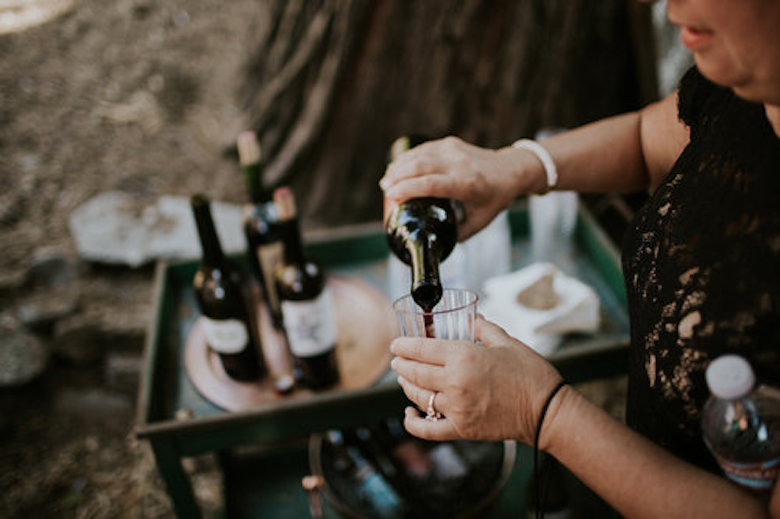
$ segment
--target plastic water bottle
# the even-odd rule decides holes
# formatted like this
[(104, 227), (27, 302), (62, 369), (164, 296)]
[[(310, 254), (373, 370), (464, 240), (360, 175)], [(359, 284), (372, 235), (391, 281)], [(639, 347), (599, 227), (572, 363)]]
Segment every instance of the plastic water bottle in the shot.
[(729, 479), (754, 492), (765, 493), (771, 492), (780, 469), (780, 390), (764, 385), (756, 386), (755, 375), (749, 363), (742, 357), (735, 355), (724, 355), (711, 362), (706, 372), (706, 378), (711, 394), (702, 411), (702, 432), (705, 443)]

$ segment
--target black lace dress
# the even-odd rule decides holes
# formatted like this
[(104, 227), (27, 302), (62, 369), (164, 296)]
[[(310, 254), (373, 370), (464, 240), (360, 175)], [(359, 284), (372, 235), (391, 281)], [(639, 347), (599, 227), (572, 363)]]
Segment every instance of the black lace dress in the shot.
[(739, 99), (729, 90), (710, 83), (694, 68), (688, 72), (679, 85), (679, 116), (691, 128), (691, 140), (667, 176), (636, 217), (623, 243), (623, 264), (630, 312), (631, 336), (627, 422), (632, 428), (684, 459), (714, 471), (717, 467), (700, 438), (699, 413), (709, 393), (703, 373), (710, 360), (724, 353), (738, 353), (749, 359), (759, 378), (780, 386), (780, 141), (769, 124), (762, 106)]

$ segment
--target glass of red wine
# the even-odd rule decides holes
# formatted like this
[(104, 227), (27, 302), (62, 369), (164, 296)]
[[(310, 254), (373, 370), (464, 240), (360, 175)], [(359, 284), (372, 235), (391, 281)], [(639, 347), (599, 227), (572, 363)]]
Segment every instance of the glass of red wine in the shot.
[(414, 300), (411, 294), (399, 298), (393, 304), (393, 309), (401, 336), (426, 337), (459, 340), (475, 341), (475, 325), (478, 296), (475, 292), (467, 289), (444, 289), (441, 298), (432, 309), (421, 308)]

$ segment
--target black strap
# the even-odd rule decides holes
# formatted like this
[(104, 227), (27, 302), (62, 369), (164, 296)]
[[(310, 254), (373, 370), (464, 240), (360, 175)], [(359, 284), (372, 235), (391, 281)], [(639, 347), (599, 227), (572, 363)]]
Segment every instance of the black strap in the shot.
[(554, 397), (567, 383), (565, 380), (561, 380), (551, 391), (546, 400), (539, 417), (536, 428), (533, 446), (533, 476), (535, 480), (536, 506), (536, 519), (542, 519), (544, 514), (544, 509), (541, 497), (542, 496), (541, 489), (542, 485), (541, 476), (539, 473), (539, 440), (542, 426), (548, 409)]

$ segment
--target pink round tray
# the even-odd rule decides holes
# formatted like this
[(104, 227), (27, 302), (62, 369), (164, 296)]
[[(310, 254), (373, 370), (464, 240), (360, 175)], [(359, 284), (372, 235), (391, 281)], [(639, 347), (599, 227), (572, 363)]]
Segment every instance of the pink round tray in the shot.
[[(340, 374), (340, 383), (325, 391), (365, 388), (376, 382), (388, 369), (390, 360), (389, 343), (398, 335), (389, 300), (382, 292), (361, 279), (331, 276), (326, 280), (333, 294), (337, 331), (336, 355)], [(187, 338), (184, 359), (186, 373), (202, 396), (218, 406), (231, 411), (247, 410), (268, 404), (310, 396), (312, 391), (296, 387), (292, 393), (281, 395), (274, 390), (271, 376), (292, 372), (285, 337), (272, 326), (268, 312), (264, 305), (256, 303), (263, 352), (270, 374), (257, 382), (247, 383), (236, 381), (227, 376), (217, 355), (207, 345), (200, 316), (196, 321)], [(260, 300), (256, 293), (255, 302)]]

